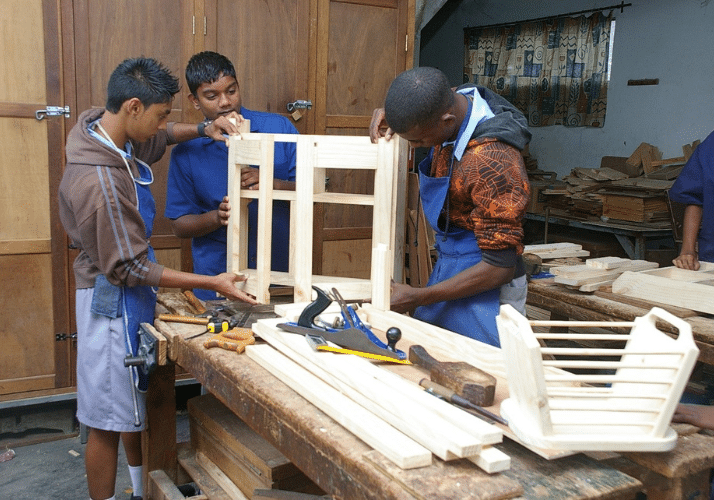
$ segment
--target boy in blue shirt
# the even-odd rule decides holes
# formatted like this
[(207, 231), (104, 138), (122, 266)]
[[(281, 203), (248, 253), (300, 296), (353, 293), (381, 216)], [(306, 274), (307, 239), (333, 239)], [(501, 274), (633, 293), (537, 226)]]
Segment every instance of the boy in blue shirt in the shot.
[[(213, 274), (226, 272), (226, 229), (231, 206), (227, 197), (228, 149), (223, 142), (201, 137), (176, 146), (172, 151), (169, 172), (165, 216), (170, 219), (174, 235), (183, 238), (192, 238), (192, 252), (194, 273)], [(207, 124), (221, 116), (250, 120), (250, 131), (261, 133), (294, 134), (299, 133), (288, 119), (276, 114), (249, 110), (242, 106), (239, 85), (233, 65), (226, 57), (215, 52), (206, 51), (194, 55), (187, 64), (186, 77), (190, 92), (189, 99), (203, 114)], [(273, 222), (271, 268), (276, 271), (287, 271), (289, 262), (289, 203), (275, 200), (273, 208)], [(273, 190), (295, 190), (296, 152), (294, 143), (277, 143), (275, 149), (274, 177)], [(256, 240), (257, 236), (257, 201), (253, 200), (249, 206), (248, 266), (255, 269), (257, 258)], [(258, 189), (258, 169), (246, 166), (241, 173), (240, 182), (244, 188)], [(194, 295), (203, 300), (216, 299), (215, 293), (197, 288)]]

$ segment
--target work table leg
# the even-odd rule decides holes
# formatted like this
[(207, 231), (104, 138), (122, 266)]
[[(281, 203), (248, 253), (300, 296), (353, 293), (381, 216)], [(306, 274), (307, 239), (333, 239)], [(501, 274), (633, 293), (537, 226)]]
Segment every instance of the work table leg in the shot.
[(146, 428), (142, 435), (142, 448), (144, 471), (143, 483), (145, 492), (148, 492), (148, 473), (155, 470), (163, 470), (171, 480), (176, 481), (178, 468), (177, 463), (176, 408), (175, 385), (175, 368), (173, 364), (158, 366), (149, 379), (149, 385), (146, 396), (147, 412), (147, 423)]

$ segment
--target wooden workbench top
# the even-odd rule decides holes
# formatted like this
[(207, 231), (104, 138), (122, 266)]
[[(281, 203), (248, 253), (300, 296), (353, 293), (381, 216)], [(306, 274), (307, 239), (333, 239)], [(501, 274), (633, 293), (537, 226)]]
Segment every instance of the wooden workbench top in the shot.
[(400, 469), (323, 413), (289, 387), (244, 355), (218, 349), (203, 349), (204, 336), (189, 340), (184, 338), (203, 330), (200, 326), (156, 321), (156, 327), (168, 340), (171, 360), (188, 371), (207, 389), (257, 432), (263, 436), (323, 489), (337, 498), (352, 499), (366, 498), (383, 499), (427, 499), (450, 498), (487, 500), (517, 498), (544, 499), (632, 499), (642, 486), (637, 479), (583, 455), (548, 461), (508, 440), (497, 447), (512, 458), (511, 469), (503, 473), (488, 475), (467, 459), (444, 462), (435, 457), (431, 466), (409, 470)]

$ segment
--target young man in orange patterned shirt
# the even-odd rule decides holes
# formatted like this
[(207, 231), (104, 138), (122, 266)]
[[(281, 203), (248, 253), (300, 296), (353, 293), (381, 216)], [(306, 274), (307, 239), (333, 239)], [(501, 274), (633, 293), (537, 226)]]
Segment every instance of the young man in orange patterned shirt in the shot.
[(452, 89), (445, 74), (436, 68), (421, 67), (403, 72), (391, 83), (383, 108), (374, 111), (369, 133), (373, 141), (397, 133), (414, 147), (431, 147), (429, 155), (419, 166), (421, 200), (425, 215), (436, 234), (437, 263), (426, 287), (418, 288), (396, 283), (392, 286), (391, 309), (400, 312), (412, 312), (416, 318), (496, 346), (500, 346), (495, 320), (501, 303), (510, 303), (524, 314), (527, 285), (522, 257), (522, 221), (529, 199), (529, 183), (520, 150), (528, 144), (531, 136), (524, 116), (504, 99), (487, 89), (473, 85)]

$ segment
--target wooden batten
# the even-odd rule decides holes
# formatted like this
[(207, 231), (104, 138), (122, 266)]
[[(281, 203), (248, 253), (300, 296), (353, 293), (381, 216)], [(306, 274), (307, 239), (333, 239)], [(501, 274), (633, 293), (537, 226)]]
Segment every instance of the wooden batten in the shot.
[(714, 264), (702, 262), (700, 270), (695, 271), (669, 267), (636, 273), (632, 272), (626, 272), (619, 276), (612, 284), (612, 292), (634, 298), (650, 300), (669, 305), (710, 314), (714, 314)]
[[(444, 460), (467, 458), (490, 472), (501, 470), (510, 463), (509, 458), (496, 450), (491, 451), (490, 445), (501, 441), (503, 431), (426, 393), (413, 383), (364, 359), (352, 356), (339, 356), (313, 351), (300, 337), (280, 331), (275, 325), (282, 320), (261, 320), (254, 325), (258, 334), (284, 355), (318, 379), (332, 387), (338, 392), (373, 414)], [(291, 380), (293, 371), (300, 370), (291, 370), (281, 375), (282, 380)], [(375, 435), (357, 436), (374, 441)], [(256, 349), (247, 349), (249, 356), (254, 356)], [(346, 417), (337, 415), (340, 420)]]

